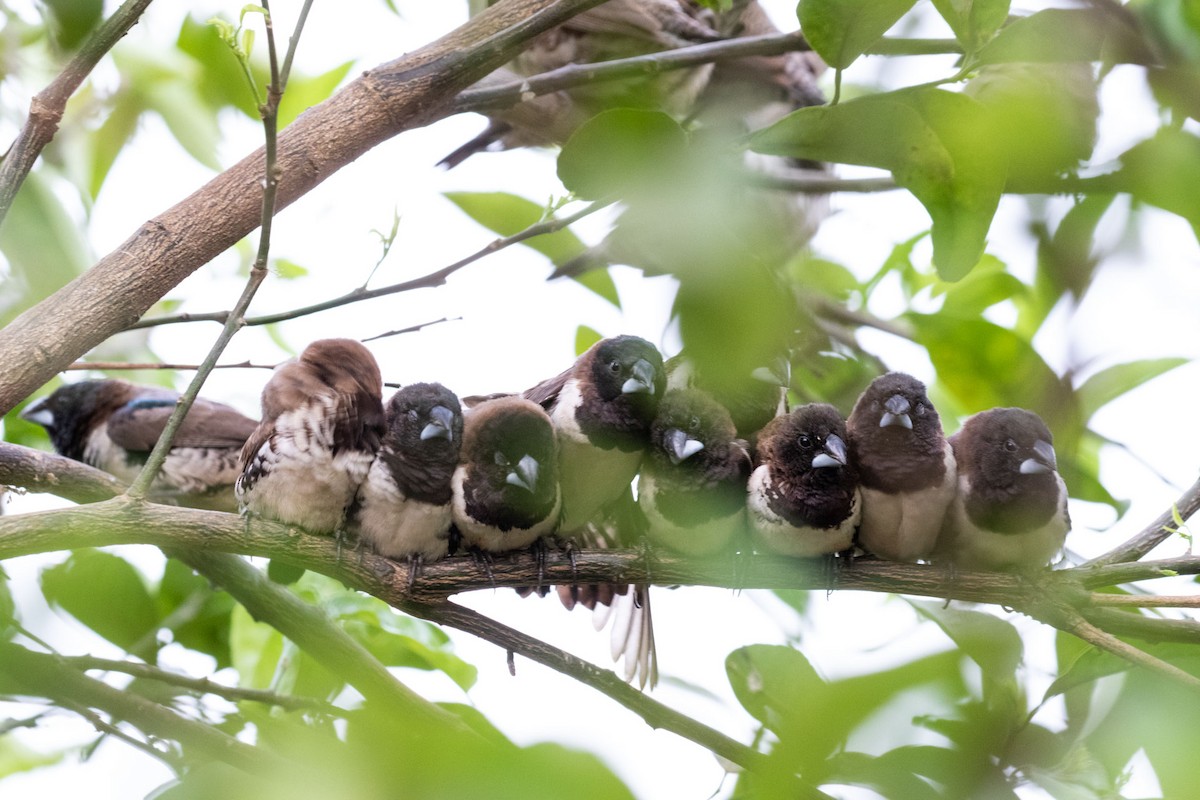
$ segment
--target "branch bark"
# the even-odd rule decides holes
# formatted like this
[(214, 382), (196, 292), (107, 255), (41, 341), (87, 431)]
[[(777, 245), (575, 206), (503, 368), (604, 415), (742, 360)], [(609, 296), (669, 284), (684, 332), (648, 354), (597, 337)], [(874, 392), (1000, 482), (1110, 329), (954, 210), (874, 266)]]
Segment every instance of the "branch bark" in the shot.
[[(4, 381), (0, 386), (0, 414), (4, 414), (68, 364), (116, 332), (126, 328), (183, 279), (260, 225), (263, 153), (260, 149), (218, 176), (189, 197), (143, 225), (132, 236), (83, 275), (22, 314), (0, 332), (0, 363), (5, 365)], [(277, 207), (281, 210), (371, 148), (401, 132), (428, 124), (451, 113), (456, 93), (509, 60), (526, 40), (602, 0), (504, 0), (428, 46), (367, 72), (332, 97), (302, 115), (279, 136), (279, 166), (282, 171)]]

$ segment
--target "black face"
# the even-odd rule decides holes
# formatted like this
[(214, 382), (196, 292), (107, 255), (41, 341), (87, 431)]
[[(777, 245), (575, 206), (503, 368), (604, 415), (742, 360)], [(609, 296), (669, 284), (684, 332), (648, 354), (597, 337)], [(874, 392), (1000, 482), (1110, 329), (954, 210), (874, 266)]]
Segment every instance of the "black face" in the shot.
[(32, 420), (45, 427), (57, 453), (78, 460), (82, 458), (85, 441), (96, 422), (109, 416), (127, 400), (132, 386), (121, 381), (109, 380), (86, 380), (62, 386), (40, 401), (27, 407), (23, 412), (28, 420), (29, 415), (43, 416), (42, 412), (50, 412), (49, 420), (36, 419)]
[(706, 465), (724, 456), (736, 433), (728, 411), (706, 394), (698, 390), (674, 390), (665, 394), (659, 406), (657, 415), (651, 427), (652, 458), (666, 469), (669, 465), (685, 470), (692, 469), (703, 471)]
[(623, 396), (636, 400), (640, 398), (656, 403), (665, 389), (665, 375), (661, 354), (650, 342), (635, 336), (622, 335), (608, 339), (599, 344), (592, 363), (592, 378), (598, 394), (603, 400), (610, 401)]
[(829, 482), (856, 481), (856, 470), (848, 458), (846, 425), (835, 408), (825, 404), (811, 404), (796, 409), (775, 427), (770, 447), (775, 468), (794, 474), (811, 473), (810, 479), (823, 479)]
[(467, 511), (476, 519), (504, 530), (529, 527), (544, 519), (552, 511), (557, 494), (557, 455), (553, 429), (548, 418), (543, 415), (525, 412), (511, 412), (489, 418), (473, 441), (469, 457), (474, 467), (469, 475), (470, 485), (466, 488)]
[(857, 465), (863, 485), (890, 492), (919, 490), (938, 484), (945, 476), (945, 441), (939, 417), (928, 397), (923, 383), (905, 373), (888, 373), (875, 379), (860, 396), (847, 422), (852, 458)]
[(397, 440), (410, 450), (434, 450), (453, 449), (456, 456), (462, 439), (463, 418), (460, 404), (456, 395), (440, 384), (419, 383), (405, 386), (392, 397), (388, 404), (389, 437)]
[(875, 379), (858, 400), (850, 416), (849, 425), (855, 429), (864, 429), (872, 425), (882, 430), (884, 436), (905, 437), (907, 431), (918, 436), (925, 430), (940, 429), (940, 419), (928, 398), (925, 385), (911, 376), (903, 373), (888, 373)]

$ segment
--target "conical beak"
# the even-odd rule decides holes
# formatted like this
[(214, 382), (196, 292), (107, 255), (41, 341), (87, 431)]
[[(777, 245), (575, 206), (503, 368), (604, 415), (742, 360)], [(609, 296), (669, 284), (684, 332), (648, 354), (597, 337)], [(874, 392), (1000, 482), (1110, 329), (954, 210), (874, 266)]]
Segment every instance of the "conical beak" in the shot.
[(25, 420), (39, 425), (48, 429), (53, 427), (55, 423), (53, 411), (49, 408), (46, 402), (46, 398), (42, 398), (36, 402), (27, 406), (20, 412), (19, 417)]
[(885, 412), (881, 415), (880, 427), (899, 426), (912, 430), (912, 421), (909, 415), (910, 407), (909, 401), (901, 395), (897, 394), (890, 397), (884, 404)]
[(670, 429), (666, 435), (666, 441), (668, 456), (673, 464), (678, 464), (704, 449), (704, 444), (698, 440), (688, 437), (684, 431), (677, 429)]
[(443, 438), (453, 442), (453, 412), (446, 407), (438, 405), (433, 407), (430, 412), (431, 421), (424, 427), (419, 438), (423, 441), (433, 438)]
[(1033, 447), (1035, 456), (1022, 461), (1019, 470), (1021, 474), (1038, 474), (1056, 470), (1056, 455), (1052, 445), (1044, 440), (1038, 440)]
[(509, 472), (506, 478), (506, 483), (523, 488), (532, 493), (534, 492), (537, 485), (539, 462), (532, 455), (525, 455), (520, 460), (513, 471)]
[(632, 376), (625, 381), (622, 387), (622, 394), (641, 393), (655, 394), (655, 369), (646, 359), (639, 359), (632, 367)]
[(847, 466), (847, 453), (845, 444), (841, 438), (836, 435), (831, 434), (827, 439), (822, 453), (813, 458), (812, 466), (814, 469)]

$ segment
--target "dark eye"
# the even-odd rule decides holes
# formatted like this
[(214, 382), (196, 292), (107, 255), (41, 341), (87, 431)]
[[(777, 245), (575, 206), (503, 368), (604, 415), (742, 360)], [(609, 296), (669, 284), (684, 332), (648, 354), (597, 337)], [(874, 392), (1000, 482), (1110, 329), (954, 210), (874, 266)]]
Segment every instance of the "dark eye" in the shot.
[(507, 457), (500, 451), (496, 451), (494, 458), (495, 463), (500, 466), (505, 467), (509, 466), (509, 461)]
[(814, 444), (814, 438), (808, 434), (801, 434), (797, 440), (800, 446), (805, 449), (811, 449)]
[(1010, 452), (1015, 452), (1018, 448), (1017, 444), (1012, 439), (1008, 439), (1004, 444), (1005, 449)]
[(415, 409), (411, 409), (407, 412), (407, 416), (410, 421), (416, 422), (419, 417), (418, 411)]
[(609, 363), (609, 367), (610, 371), (614, 374), (618, 374), (621, 370), (621, 366), (619, 361), (614, 360)]
[(700, 426), (700, 421), (698, 417), (694, 416), (690, 420), (689, 429), (692, 431), (696, 431)]
[(916, 406), (915, 413), (919, 416), (923, 416), (926, 412), (926, 406), (922, 403), (917, 403)]

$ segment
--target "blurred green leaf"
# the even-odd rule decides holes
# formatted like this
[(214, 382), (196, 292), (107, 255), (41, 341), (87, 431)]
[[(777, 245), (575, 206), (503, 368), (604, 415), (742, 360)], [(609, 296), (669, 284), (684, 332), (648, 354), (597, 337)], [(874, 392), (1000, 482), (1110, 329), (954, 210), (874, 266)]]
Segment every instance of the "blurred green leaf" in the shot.
[(937, 799), (943, 797), (933, 786), (909, 770), (907, 765), (899, 765), (885, 755), (877, 757), (858, 752), (843, 752), (835, 755), (829, 760), (830, 774), (825, 781), (831, 783), (864, 786), (872, 789), (884, 797), (917, 800), (921, 798)]
[[(204, 106), (213, 110), (231, 106), (236, 107), (249, 117), (258, 120), (258, 113), (255, 99), (247, 84), (237, 59), (222, 39), (221, 35), (213, 26), (203, 22), (197, 22), (189, 16), (184, 18), (176, 44), (177, 49), (191, 58), (199, 69), (193, 84)], [(265, 86), (269, 76), (264, 69), (255, 73), (260, 86)]]
[(230, 641), (231, 661), (239, 676), (239, 686), (258, 689), (268, 689), (274, 687), (274, 681), (284, 650), (284, 640), (282, 634), (269, 625), (255, 621), (241, 605), (236, 605), (232, 612), (230, 622)]
[(43, 570), (40, 577), (42, 590), (49, 604), (62, 609), (107, 640), (149, 661), (154, 662), (156, 642), (153, 635), (159, 621), (156, 606), (140, 573), (127, 561), (111, 553), (92, 549), (81, 549), (73, 552), (66, 561)]
[(298, 278), (307, 276), (310, 272), (307, 268), (291, 260), (282, 258), (271, 259), (272, 271), (279, 277), (286, 280), (292, 280)]
[(42, 753), (29, 748), (24, 745), (13, 735), (0, 736), (0, 779), (13, 775), (56, 764), (62, 761), (65, 755), (65, 750), (53, 753)]
[(838, 69), (846, 68), (876, 42), (915, 4), (915, 0), (799, 0), (797, 15), (806, 39), (827, 64)]
[(977, 55), (982, 63), (1020, 62), (1088, 62), (1100, 60), (1116, 62), (1151, 63), (1151, 55), (1130, 16), (1112, 13), (1100, 7), (1086, 7), (1075, 9), (1045, 9), (1007, 24)]
[(1015, 672), (1023, 657), (1023, 643), (1015, 628), (1010, 623), (984, 612), (945, 606), (941, 603), (925, 602), (905, 598), (919, 615), (934, 622), (967, 655), (978, 664), (986, 678), (998, 682), (1010, 682), (1015, 680)]
[(1038, 253), (1038, 286), (1043, 288), (1037, 294), (1043, 301), (1035, 308), (1022, 308), (1021, 330), (1032, 332), (1039, 327), (1064, 291), (1068, 291), (1076, 298), (1081, 297), (1091, 283), (1100, 256), (1094, 252), (1097, 227), (1112, 206), (1116, 194), (1093, 194), (1076, 199), (1075, 203), (1066, 213), (1050, 236), (1043, 226), (1035, 230), (1039, 240)]
[(1101, 408), (1110, 402), (1171, 370), (1190, 362), (1185, 358), (1156, 358), (1125, 363), (1111, 366), (1091, 376), (1078, 388), (1077, 393), (1084, 419), (1089, 419)]
[(583, 353), (603, 338), (599, 332), (585, 325), (581, 325), (577, 327), (575, 339), (574, 349), (577, 356)]
[(679, 125), (666, 113), (628, 108), (618, 108), (602, 112), (578, 128), (563, 146), (557, 164), (558, 176), (565, 187), (579, 197), (595, 200), (637, 189), (652, 187), (671, 178), (687, 148), (687, 136)]
[(621, 304), (617, 288), (608, 268), (594, 268), (572, 277), (576, 282), (598, 295), (620, 309)]
[(934, 292), (945, 294), (944, 311), (958, 318), (967, 318), (980, 315), (984, 311), (999, 303), (1029, 293), (1029, 287), (1009, 272), (1007, 266), (994, 256), (984, 255), (979, 264), (971, 273), (958, 282), (935, 284)]
[(1153, 137), (1134, 146), (1120, 157), (1122, 168), (1118, 174), (1122, 185), (1138, 199), (1179, 215), (1191, 224), (1196, 235), (1200, 238), (1200, 194), (1194, 190), (1200, 180), (1200, 138), (1181, 130), (1162, 128)]
[(973, 54), (1006, 22), (1010, 5), (1009, 0), (932, 0), (937, 11), (949, 25), (966, 53)]
[(348, 61), (320, 75), (309, 77), (293, 73), (289, 78), (278, 110), (278, 128), (281, 130), (307, 109), (328, 99), (341, 83), (354, 65), (354, 61)]
[(97, 198), (114, 163), (136, 132), (143, 107), (138, 94), (123, 86), (113, 97), (105, 119), (98, 129), (86, 141), (90, 166), (87, 190), (93, 199)]
[(236, 603), (231, 596), (214, 588), (209, 582), (175, 559), (168, 559), (158, 589), (156, 599), (158, 615), (173, 631), (175, 641), (188, 649), (211, 656), (219, 669), (231, 666), (230, 641), (231, 614)]
[(15, 604), (12, 595), (7, 573), (0, 566), (0, 639), (8, 640), (11, 636), (13, 624), (17, 621)]
[(155, 83), (142, 88), (142, 94), (148, 108), (159, 114), (181, 146), (201, 164), (215, 171), (221, 168), (217, 156), (217, 149), (220, 139), (220, 132), (215, 115), (204, 106), (190, 79), (182, 77), (180, 79)]
[(49, 13), (50, 28), (56, 45), (64, 50), (74, 50), (83, 42), (100, 23), (104, 5), (103, 0), (41, 0)]
[(751, 645), (734, 650), (726, 659), (726, 671), (735, 694), (741, 704), (751, 715), (776, 733), (783, 740), (793, 737), (804, 738), (805, 720), (811, 719), (812, 704), (819, 702), (824, 693), (825, 683), (804, 655), (792, 647), (780, 645)]

